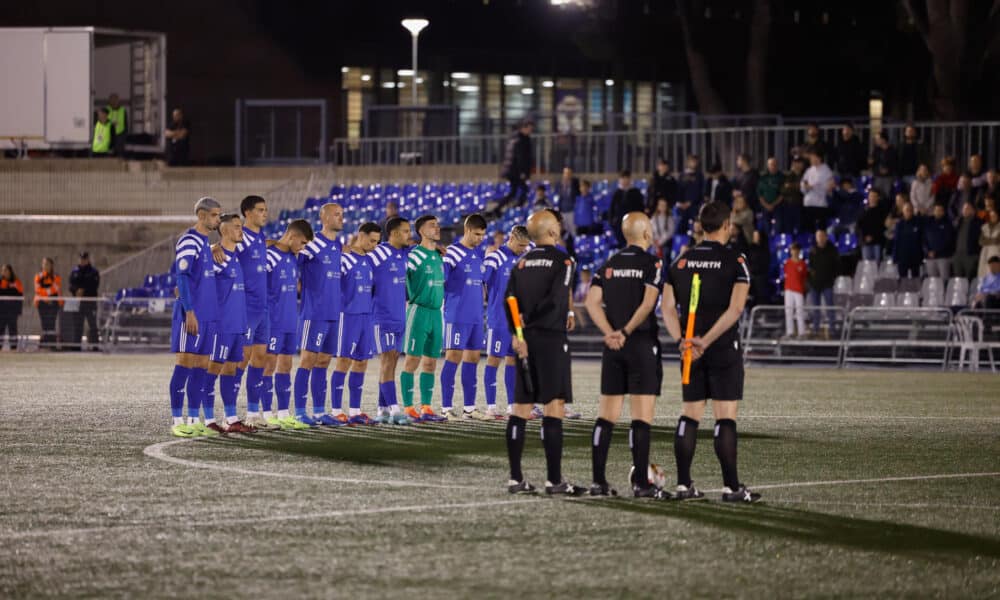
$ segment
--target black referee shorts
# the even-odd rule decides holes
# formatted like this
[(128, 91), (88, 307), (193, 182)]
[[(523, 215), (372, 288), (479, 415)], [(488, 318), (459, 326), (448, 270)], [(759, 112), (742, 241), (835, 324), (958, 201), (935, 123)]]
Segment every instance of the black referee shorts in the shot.
[(571, 358), (566, 333), (548, 332), (534, 332), (524, 331), (528, 352), (528, 359), (530, 374), (535, 394), (529, 395), (525, 389), (522, 374), (518, 374), (515, 390), (515, 404), (547, 404), (554, 399), (563, 399), (567, 403), (572, 403)]
[(614, 396), (629, 394), (638, 395), (660, 395), (663, 374), (660, 342), (655, 336), (635, 333), (628, 338), (623, 348), (616, 351), (605, 347), (602, 355), (601, 372), (601, 395)]
[[(738, 338), (734, 337), (726, 340), (721, 339), (712, 344), (701, 358), (692, 363), (690, 375), (690, 383), (682, 386), (682, 397), (684, 402), (692, 402), (710, 399), (724, 401), (741, 400), (743, 395), (744, 376), (743, 357)], [(683, 370), (683, 361), (680, 368)]]

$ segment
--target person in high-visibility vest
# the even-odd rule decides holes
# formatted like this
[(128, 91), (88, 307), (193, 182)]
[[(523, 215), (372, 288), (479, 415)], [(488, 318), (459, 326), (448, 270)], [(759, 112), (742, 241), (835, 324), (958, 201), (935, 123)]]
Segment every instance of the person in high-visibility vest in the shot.
[(113, 141), (114, 153), (121, 158), (124, 154), (125, 138), (128, 132), (128, 117), (126, 108), (121, 104), (117, 93), (112, 93), (109, 98), (109, 103), (107, 107), (109, 119), (113, 127)]
[(54, 259), (45, 256), (42, 261), (42, 270), (34, 276), (35, 298), (34, 303), (37, 308), (41, 322), (42, 333), (40, 342), (43, 348), (53, 349), (57, 340), (56, 329), (56, 322), (60, 308), (63, 304), (63, 300), (47, 300), (43, 298), (59, 297), (61, 293), (61, 277), (54, 273)]
[(110, 156), (113, 136), (113, 126), (109, 120), (107, 108), (100, 108), (98, 111), (98, 120), (95, 124), (91, 151), (93, 156)]

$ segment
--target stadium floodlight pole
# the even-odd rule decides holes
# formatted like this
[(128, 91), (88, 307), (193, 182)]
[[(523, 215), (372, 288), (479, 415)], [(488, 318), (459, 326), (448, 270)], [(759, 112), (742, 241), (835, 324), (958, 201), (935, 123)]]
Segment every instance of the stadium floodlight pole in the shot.
[(414, 108), (414, 133), (416, 130), (417, 119), (415, 109), (417, 105), (418, 55), (418, 38), (421, 31), (429, 25), (429, 20), (421, 18), (408, 18), (401, 21), (402, 26), (410, 32), (412, 40), (412, 75), (411, 84), (412, 88), (411, 95), (411, 103)]

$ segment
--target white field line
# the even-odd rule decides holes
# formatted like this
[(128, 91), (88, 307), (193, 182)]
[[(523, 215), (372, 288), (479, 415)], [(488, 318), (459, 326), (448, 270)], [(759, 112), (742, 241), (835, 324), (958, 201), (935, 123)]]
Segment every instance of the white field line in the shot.
[[(865, 479), (853, 479), (793, 482), (749, 486), (753, 491), (771, 489), (782, 489), (802, 487), (849, 485), (859, 485), (873, 483), (882, 483), (915, 481), (989, 477), (1000, 477), (1000, 472), (978, 472), (976, 473), (958, 473), (912, 476), (901, 476)], [(706, 493), (720, 493), (724, 490), (720, 489), (705, 490)]]
[(776, 500), (775, 504), (793, 504), (810, 505), (833, 506), (854, 506), (862, 508), (878, 507), (901, 508), (926, 508), (939, 509), (943, 508), (965, 510), (977, 510), (1000, 511), (1000, 506), (969, 505), (951, 504), (925, 503), (880, 503), (858, 502), (839, 502), (823, 501), (801, 500)]

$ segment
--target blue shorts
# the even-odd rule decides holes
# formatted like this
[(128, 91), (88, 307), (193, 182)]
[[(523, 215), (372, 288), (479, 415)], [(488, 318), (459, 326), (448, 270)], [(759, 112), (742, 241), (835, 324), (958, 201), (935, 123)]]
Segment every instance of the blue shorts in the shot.
[(264, 345), (269, 343), (270, 335), (270, 319), (266, 310), (256, 315), (248, 315), (249, 333), (247, 341), (247, 345)]
[(273, 355), (294, 355), (297, 351), (297, 336), (295, 332), (278, 332), (272, 334), (267, 345), (267, 353)]
[(303, 320), (301, 324), (301, 342), (300, 347), (302, 351), (307, 351), (335, 356), (338, 344), (338, 321), (316, 320)]
[(185, 329), (185, 320), (181, 315), (181, 311), (174, 313), (171, 335), (171, 353), (186, 353), (209, 356), (213, 356), (218, 334), (218, 321), (199, 322), (198, 335), (188, 334)]
[(338, 345), (336, 357), (350, 358), (357, 361), (365, 361), (372, 357), (374, 342), (374, 334), (371, 315), (363, 314), (341, 314)]
[(489, 356), (507, 357), (516, 355), (512, 347), (512, 336), (507, 326), (496, 328), (489, 328), (487, 338), (487, 352)]
[(445, 323), (444, 350), (482, 350), (484, 343), (484, 329), (482, 324)]
[(379, 355), (387, 352), (394, 351), (402, 354), (405, 334), (405, 326), (402, 324), (397, 325), (392, 323), (384, 324), (375, 323), (374, 328), (374, 353)]
[(217, 342), (211, 360), (216, 363), (239, 362), (243, 360), (243, 349), (247, 339), (247, 334), (242, 334), (222, 333), (217, 336)]

